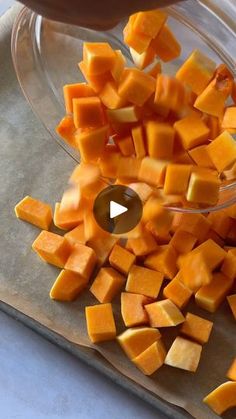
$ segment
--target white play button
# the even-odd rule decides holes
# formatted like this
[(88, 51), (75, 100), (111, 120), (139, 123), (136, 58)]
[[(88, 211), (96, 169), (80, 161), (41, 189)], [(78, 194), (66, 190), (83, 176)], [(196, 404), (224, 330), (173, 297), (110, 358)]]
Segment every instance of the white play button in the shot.
[(110, 218), (112, 219), (128, 211), (128, 208), (114, 201), (110, 201)]

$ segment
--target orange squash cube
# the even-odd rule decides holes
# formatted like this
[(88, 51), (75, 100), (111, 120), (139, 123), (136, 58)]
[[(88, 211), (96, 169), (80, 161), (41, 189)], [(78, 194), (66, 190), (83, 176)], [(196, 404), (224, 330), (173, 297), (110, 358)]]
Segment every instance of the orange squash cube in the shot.
[(207, 150), (207, 145), (203, 144), (188, 151), (189, 155), (191, 158), (198, 166), (207, 168), (214, 169), (214, 165), (209, 156)]
[(223, 383), (204, 398), (203, 401), (205, 403), (218, 415), (222, 415), (225, 411), (236, 406), (236, 382), (234, 382), (228, 381), (230, 382)]
[(127, 281), (126, 286), (126, 291), (129, 292), (144, 295), (153, 299), (157, 298), (161, 287), (163, 282), (164, 276), (160, 273), (156, 271), (139, 266), (133, 265), (130, 270)]
[(151, 375), (159, 369), (164, 363), (164, 362), (166, 355), (166, 351), (161, 339), (157, 341), (156, 341), (143, 352), (132, 360), (135, 365), (147, 376)]
[(80, 244), (85, 244), (86, 242), (85, 234), (84, 229), (84, 224), (82, 223), (70, 231), (65, 234), (64, 236), (72, 246), (75, 244), (79, 243)]
[(107, 82), (112, 82), (113, 78), (110, 71), (101, 74), (95, 75), (90, 74), (84, 61), (81, 61), (78, 65), (78, 66), (84, 77), (87, 82), (97, 95), (102, 90), (104, 86)]
[(194, 93), (198, 95), (202, 93), (204, 89), (205, 89), (212, 78), (214, 74), (216, 68), (216, 64), (210, 59), (198, 50), (195, 50), (183, 64), (179, 69), (176, 74), (177, 79), (187, 84), (191, 89)]
[(148, 232), (145, 232), (140, 238), (134, 239), (129, 239), (129, 245), (132, 250), (133, 253), (137, 256), (145, 256), (150, 253), (156, 250), (157, 250), (158, 246), (156, 241), (152, 235)]
[(71, 253), (71, 246), (67, 240), (63, 237), (59, 235), (43, 230), (36, 238), (32, 245), (33, 250), (40, 256), (40, 258), (46, 262), (56, 266), (63, 269)]
[(162, 72), (162, 67), (160, 62), (158, 62), (146, 73), (148, 74), (156, 79), (158, 75)]
[(62, 270), (57, 278), (50, 291), (50, 298), (54, 300), (61, 301), (72, 301), (76, 299), (83, 289), (84, 290), (88, 282), (82, 277), (80, 275), (70, 271)]
[(202, 119), (197, 116), (190, 115), (178, 121), (173, 125), (180, 139), (185, 150), (189, 150), (202, 144), (206, 143), (209, 138), (210, 131), (206, 124), (202, 120)]
[(140, 169), (141, 162), (140, 159), (135, 158), (131, 157), (120, 157), (120, 160), (119, 160), (117, 173), (118, 179), (124, 179), (129, 181), (132, 180), (136, 180), (138, 177)]
[(64, 192), (61, 199), (60, 208), (60, 212), (66, 212), (71, 210), (74, 211), (78, 210), (82, 204), (83, 200), (80, 187), (74, 184), (69, 186)]
[(152, 38), (155, 38), (162, 27), (165, 23), (167, 19), (167, 14), (164, 12), (160, 10), (150, 10), (152, 11), (147, 11), (139, 12), (135, 14), (135, 19), (131, 22), (133, 31), (139, 33), (143, 34)]
[(28, 222), (44, 230), (48, 230), (52, 221), (52, 210), (50, 205), (29, 196), (25, 196), (15, 207), (15, 212), (16, 216), (20, 219)]
[(110, 144), (106, 144), (104, 151), (103, 151), (99, 160), (99, 166), (103, 177), (112, 178), (116, 178), (117, 176), (118, 165), (121, 155), (121, 154), (119, 150), (116, 145)]
[(164, 187), (164, 193), (167, 194), (172, 194), (179, 195), (183, 194), (187, 191), (192, 167), (191, 165), (174, 164), (170, 164), (167, 166)]
[(76, 146), (75, 135), (77, 130), (74, 124), (73, 117), (72, 115), (66, 115), (66, 116), (62, 118), (62, 119), (57, 126), (56, 129), (57, 134), (58, 134), (62, 137), (64, 141), (73, 147), (76, 148)]
[(153, 223), (151, 224), (155, 226), (155, 233), (162, 236), (168, 234), (171, 228), (172, 222), (172, 213), (166, 209), (162, 206), (157, 198), (151, 196), (145, 204), (143, 208), (142, 222), (146, 224), (147, 231), (148, 230), (151, 231), (151, 229), (149, 230), (149, 223)]
[(102, 103), (109, 109), (118, 109), (124, 107), (126, 103), (126, 100), (120, 97), (119, 93), (118, 95), (118, 90), (116, 86), (115, 82), (107, 82), (104, 86), (102, 90), (100, 91), (99, 96)]
[(140, 199), (141, 199), (142, 203), (145, 203), (152, 194), (153, 192), (153, 188), (147, 184), (143, 182), (138, 182), (134, 183), (130, 183), (128, 186), (132, 189), (138, 194)]
[(95, 94), (94, 90), (90, 86), (85, 83), (77, 83), (73, 84), (68, 84), (63, 86), (64, 99), (65, 103), (65, 108), (67, 113), (72, 113), (73, 111), (73, 99), (77, 98), (94, 96)]
[(219, 118), (211, 115), (208, 115), (207, 121), (206, 121), (208, 128), (209, 126), (210, 132), (210, 140), (212, 140), (213, 141), (216, 137), (220, 135), (221, 130), (220, 129), (220, 122)]
[(214, 78), (205, 89), (197, 98), (194, 104), (194, 107), (199, 110), (210, 115), (220, 118), (222, 118), (224, 113), (225, 103), (232, 90), (232, 80), (227, 79), (223, 80), (219, 80), (216, 78)]
[(183, 230), (192, 234), (197, 238), (199, 242), (203, 242), (205, 240), (208, 233), (210, 229), (210, 223), (206, 217), (201, 214), (181, 213), (176, 213), (173, 220), (172, 227), (173, 231), (176, 231), (180, 226), (181, 230)]
[(215, 231), (222, 239), (226, 239), (227, 236), (231, 228), (233, 223), (232, 220), (224, 210), (220, 210), (222, 211), (213, 212), (208, 215), (208, 220), (210, 221), (211, 225), (211, 229)]
[(144, 157), (141, 162), (141, 164), (138, 178), (139, 178), (140, 181), (145, 182), (151, 185), (156, 186), (162, 186), (164, 182), (165, 173), (168, 162), (166, 161), (159, 161), (153, 158), (149, 157)]
[(130, 53), (134, 63), (137, 68), (141, 70), (145, 69), (148, 66), (153, 62), (156, 54), (155, 53), (154, 49), (149, 45), (147, 49), (141, 54), (140, 54), (130, 47)]
[(89, 74), (94, 75), (98, 75), (107, 71), (111, 70), (114, 65), (116, 57), (115, 53), (111, 47), (108, 43), (98, 43), (84, 42), (83, 47), (83, 60), (87, 69)]
[(232, 295), (231, 295), (227, 297), (228, 302), (230, 306), (232, 312), (235, 319), (236, 321), (236, 294)]
[(222, 122), (222, 128), (228, 130), (226, 129), (236, 128), (236, 106), (231, 106), (233, 107), (228, 107), (226, 108)]
[(116, 269), (122, 273), (126, 275), (128, 274), (132, 266), (135, 262), (136, 258), (136, 256), (122, 247), (116, 244), (113, 248), (109, 257), (109, 262), (112, 267)]
[(142, 325), (148, 323), (149, 321), (147, 313), (144, 308), (145, 305), (150, 303), (152, 300), (148, 297), (140, 294), (136, 294), (132, 293), (122, 292), (121, 295), (121, 311), (122, 317), (126, 327), (130, 327)]
[(105, 150), (105, 146), (108, 141), (108, 126), (106, 125), (99, 128), (91, 129), (87, 130), (76, 135), (76, 143), (81, 155), (81, 157), (84, 162), (97, 162), (98, 158), (100, 158)]
[(228, 370), (226, 375), (228, 379), (232, 381), (236, 381), (236, 358), (235, 358), (229, 369), (230, 370)]
[(115, 81), (115, 82), (119, 83), (119, 82), (124, 70), (126, 62), (126, 60), (124, 56), (121, 51), (122, 50), (116, 50), (114, 51), (115, 55), (115, 61), (110, 71), (112, 76)]
[(225, 131), (220, 135), (212, 142), (207, 146), (207, 151), (211, 160), (218, 171), (218, 172), (222, 172), (230, 168), (236, 161), (236, 143), (233, 137), (226, 131)]
[(201, 253), (204, 258), (207, 265), (211, 271), (213, 271), (217, 269), (221, 265), (225, 258), (227, 254), (224, 249), (223, 249), (218, 245), (211, 239), (208, 239), (201, 244), (190, 252), (187, 256), (189, 257), (198, 253)]
[(132, 360), (139, 355), (155, 342), (159, 340), (161, 337), (159, 330), (155, 328), (145, 327), (136, 327), (128, 329), (118, 336), (117, 339), (120, 345), (128, 357)]
[(162, 273), (168, 279), (173, 279), (175, 276), (177, 272), (177, 254), (175, 250), (171, 245), (167, 245), (167, 246), (160, 247), (158, 250), (147, 256), (144, 262), (145, 267), (156, 270)]
[(181, 229), (181, 226), (180, 228), (176, 230), (170, 241), (170, 245), (172, 245), (178, 253), (182, 254), (190, 252), (196, 244), (197, 242), (197, 238), (192, 234), (188, 232)]
[(180, 332), (189, 338), (196, 341), (201, 344), (207, 343), (209, 339), (212, 330), (213, 324), (212, 322), (208, 320), (188, 312), (186, 315), (186, 317), (185, 321), (181, 326)]
[(65, 269), (66, 269), (79, 274), (80, 275), (88, 281), (89, 281), (91, 275), (95, 267), (97, 260), (96, 254), (95, 254), (94, 250), (85, 245), (81, 244), (76, 244), (73, 249), (65, 265)]
[(152, 77), (145, 73), (137, 69), (133, 68), (123, 75), (120, 82), (118, 90), (118, 94), (123, 98), (129, 102), (137, 106), (142, 106), (155, 91), (155, 81)]
[(62, 211), (61, 208), (60, 203), (56, 203), (55, 206), (54, 215), (53, 219), (55, 226), (63, 230), (69, 230), (73, 229), (80, 224), (83, 220), (84, 214), (84, 210), (83, 206), (77, 210), (66, 210)]
[(104, 265), (107, 261), (110, 253), (115, 244), (119, 241), (118, 240), (117, 238), (110, 235), (106, 235), (108, 236), (101, 237), (95, 236), (88, 241), (87, 245), (93, 249), (96, 254), (98, 262), (99, 267), (100, 266)]
[(173, 280), (169, 282), (163, 290), (163, 294), (165, 298), (170, 300), (180, 309), (184, 308), (189, 301), (193, 293), (184, 283), (179, 280), (179, 276), (177, 275)]
[(167, 117), (170, 110), (178, 114), (179, 110), (183, 111), (186, 107), (187, 103), (187, 93), (185, 87), (182, 82), (173, 77), (168, 76), (163, 74), (159, 74), (157, 78), (156, 88), (154, 100), (154, 107), (156, 110), (156, 112), (165, 117)]
[(124, 36), (124, 43), (135, 50), (137, 53), (141, 54), (145, 51), (146, 51), (148, 47), (150, 44), (152, 38), (142, 33), (135, 32), (132, 27), (132, 26), (129, 21), (128, 23), (125, 27), (123, 32)]
[(93, 96), (95, 97), (74, 98), (72, 102), (73, 102), (73, 113), (74, 123), (76, 128), (85, 128), (98, 127), (104, 125), (104, 116), (103, 111), (99, 97)]
[(181, 52), (181, 46), (179, 42), (177, 40), (173, 33), (168, 26), (169, 25), (164, 25), (159, 32), (155, 38), (151, 43), (151, 47), (155, 50), (155, 52), (160, 59), (164, 62), (168, 62), (174, 60), (180, 56)]
[(100, 303), (110, 303), (113, 299), (119, 292), (125, 283), (125, 278), (119, 273), (112, 268), (106, 267), (100, 269), (90, 288), (90, 291)]
[(131, 129), (132, 136), (135, 152), (137, 158), (142, 158), (146, 156), (146, 151), (145, 146), (143, 129), (141, 125), (135, 127)]
[(119, 109), (111, 110), (107, 110), (107, 117), (111, 124), (125, 124), (138, 122), (140, 117), (140, 109), (135, 106), (130, 106)]
[(154, 121), (148, 121), (146, 125), (146, 130), (147, 144), (148, 152), (149, 156), (156, 159), (165, 160), (171, 160), (173, 153), (174, 146), (175, 132), (173, 128), (170, 124), (162, 123)]
[(106, 238), (110, 236), (110, 233), (109, 233), (101, 228), (96, 221), (92, 209), (90, 211), (86, 211), (84, 215), (84, 226), (85, 238), (87, 242), (90, 241), (95, 241), (95, 239), (101, 239)]
[(145, 305), (145, 310), (147, 311), (151, 327), (169, 327), (176, 326), (184, 322), (184, 317), (178, 307), (170, 300), (164, 300)]
[(195, 297), (196, 304), (200, 307), (212, 313), (214, 313), (218, 308), (224, 300), (231, 289), (233, 285), (233, 280), (225, 276), (221, 273), (218, 272), (213, 275), (213, 279), (210, 284), (204, 286), (199, 289), (196, 294)]
[(122, 155), (127, 156), (135, 155), (133, 154), (135, 153), (133, 141), (131, 136), (127, 136), (125, 137), (120, 138), (118, 137), (114, 137), (115, 144), (116, 144), (122, 154)]
[(186, 197), (189, 202), (207, 205), (214, 205), (218, 202), (219, 198), (220, 186), (220, 181), (216, 175), (210, 173), (202, 172), (198, 172), (192, 173), (190, 178), (187, 192)]
[(105, 303), (107, 304), (102, 304), (91, 306), (85, 307), (85, 312), (87, 327), (87, 331), (90, 339), (93, 343), (97, 343), (101, 342), (115, 339), (116, 335), (116, 327), (112, 310), (112, 307), (110, 303)]
[(197, 370), (200, 360), (202, 350), (202, 346), (198, 343), (192, 342), (179, 336), (174, 340), (174, 341), (166, 356), (165, 360), (165, 364), (173, 367), (182, 369), (187, 371), (194, 372)]

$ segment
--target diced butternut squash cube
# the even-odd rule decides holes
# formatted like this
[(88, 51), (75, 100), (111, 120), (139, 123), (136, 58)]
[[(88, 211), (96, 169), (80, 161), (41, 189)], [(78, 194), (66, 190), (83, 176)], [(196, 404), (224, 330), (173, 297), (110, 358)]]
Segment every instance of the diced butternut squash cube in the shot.
[(73, 249), (66, 263), (65, 268), (66, 269), (79, 274), (80, 275), (88, 281), (95, 267), (97, 260), (96, 254), (95, 254), (94, 250), (82, 244), (76, 244)]
[(231, 408), (236, 407), (236, 382), (232, 382), (230, 381), (222, 384), (214, 390), (203, 399), (203, 402), (207, 404), (217, 415), (221, 415), (227, 410)]
[(236, 143), (233, 137), (226, 131), (225, 131), (207, 146), (207, 151), (211, 160), (218, 171), (218, 172), (222, 172), (230, 168), (236, 161)]
[(228, 107), (226, 108), (222, 122), (222, 128), (227, 130), (228, 129), (232, 128), (236, 128), (236, 106), (232, 106), (234, 107)]
[(206, 143), (209, 138), (210, 131), (206, 124), (202, 120), (202, 119), (197, 116), (190, 115), (178, 121), (173, 125), (183, 145), (184, 149), (188, 150), (198, 146), (202, 144)]
[(186, 107), (187, 103), (187, 93), (185, 88), (182, 82), (173, 77), (168, 76), (163, 74), (159, 74), (157, 78), (156, 88), (154, 100), (154, 104), (156, 108), (156, 112), (165, 117), (167, 117), (170, 110), (178, 114), (179, 110), (183, 111)]
[(224, 113), (225, 103), (232, 90), (232, 81), (228, 79), (218, 81), (218, 79), (214, 78), (205, 89), (197, 98), (194, 104), (194, 107), (199, 110), (210, 115), (220, 118), (222, 118)]
[(174, 341), (166, 356), (165, 360), (165, 364), (170, 366), (192, 372), (196, 372), (199, 364), (202, 350), (202, 346), (199, 344), (188, 340), (178, 336)]
[(111, 302), (116, 295), (117, 295), (125, 283), (125, 278), (119, 273), (112, 268), (105, 267), (100, 269), (95, 279), (90, 288), (90, 291), (100, 303), (107, 303)]
[(72, 301), (76, 299), (81, 292), (81, 291), (85, 289), (87, 282), (83, 277), (76, 273), (66, 270), (62, 270), (56, 280), (51, 289), (50, 294), (50, 298), (54, 300), (61, 301)]
[(24, 197), (15, 207), (15, 212), (16, 216), (20, 219), (28, 222), (44, 230), (48, 230), (52, 221), (52, 210), (50, 205), (29, 196)]
[(84, 193), (84, 189), (86, 189), (90, 186), (92, 186), (98, 182), (100, 178), (101, 174), (100, 169), (98, 165), (94, 164), (85, 163), (81, 162), (80, 164), (76, 165), (69, 179), (69, 183), (79, 185), (79, 186)]
[(176, 326), (184, 322), (184, 317), (178, 307), (170, 300), (164, 300), (145, 305), (145, 310), (147, 311), (151, 327), (169, 327)]
[[(207, 218), (203, 215), (202, 214), (180, 213), (176, 213), (174, 219), (173, 218), (172, 228), (172, 230), (174, 226), (174, 231), (175, 231), (180, 227), (181, 229), (190, 233), (197, 237), (199, 242), (203, 242), (205, 239), (210, 229), (210, 223)], [(173, 225), (176, 224), (176, 226)]]
[(206, 262), (204, 257), (201, 252), (193, 254), (187, 254), (182, 263), (181, 264), (181, 274), (183, 282), (187, 287), (196, 292), (202, 286), (210, 284), (213, 278), (211, 271), (208, 266)]
[(128, 23), (125, 27), (123, 32), (124, 34), (124, 40), (125, 44), (132, 48), (137, 52), (140, 54), (147, 50), (147, 49), (150, 44), (152, 38), (142, 33), (135, 32), (132, 28), (132, 26), (129, 21)]
[(92, 306), (85, 307), (85, 313), (86, 317), (87, 329), (90, 340), (94, 343), (111, 340), (115, 339), (116, 335), (116, 327), (112, 310), (112, 307), (110, 303), (105, 304), (101, 304)]
[(166, 13), (160, 10), (153, 10), (149, 11), (145, 11), (136, 13), (134, 21), (132, 23), (132, 27), (133, 31), (139, 33), (143, 34), (152, 38), (155, 38), (165, 23), (167, 19), (167, 17)]
[(136, 294), (127, 292), (121, 292), (121, 311), (122, 317), (126, 327), (130, 327), (142, 325), (148, 323), (149, 321), (147, 313), (144, 308), (145, 305), (150, 303), (152, 300), (148, 297), (140, 294)]
[(137, 69), (132, 69), (124, 74), (121, 79), (118, 90), (118, 94), (124, 99), (133, 104), (137, 106), (142, 106), (155, 91), (155, 79), (142, 71)]
[(214, 230), (210, 229), (206, 237), (206, 240), (211, 239), (217, 244), (221, 247), (225, 246), (224, 245), (224, 241)]
[(154, 50), (158, 57), (164, 62), (168, 62), (173, 60), (179, 57), (181, 53), (181, 46), (179, 42), (177, 40), (173, 33), (168, 26), (169, 25), (164, 25), (159, 32), (153, 41), (151, 42), (151, 46)]
[(159, 74), (161, 73), (162, 69), (161, 63), (159, 62), (157, 62), (157, 63), (153, 65), (153, 67), (146, 73), (148, 74), (156, 79)]
[(165, 160), (171, 160), (173, 153), (174, 146), (175, 132), (173, 128), (170, 124), (162, 123), (154, 121), (149, 121), (146, 125), (147, 147), (149, 156), (156, 159)]
[(157, 342), (161, 337), (159, 330), (155, 328), (145, 327), (137, 327), (128, 329), (121, 334), (117, 338), (119, 343), (126, 354), (131, 360), (139, 355), (155, 342)]
[(160, 338), (160, 340), (156, 341), (143, 352), (132, 360), (137, 367), (146, 375), (151, 375), (161, 367), (164, 363), (164, 362), (166, 355), (166, 351), (163, 343)]
[(190, 150), (189, 149), (189, 154), (192, 159), (197, 165), (202, 167), (214, 169), (214, 165), (209, 156), (207, 150), (207, 145), (201, 145), (199, 146), (194, 148)]
[(112, 267), (113, 267), (122, 273), (127, 275), (130, 270), (136, 259), (136, 256), (122, 247), (116, 244), (113, 248), (111, 253), (109, 257), (109, 261)]
[(232, 381), (236, 381), (236, 358), (235, 358), (226, 374), (227, 378)]
[(214, 74), (216, 68), (216, 64), (210, 59), (198, 50), (195, 50), (183, 64), (178, 71), (176, 75), (177, 79), (187, 84), (191, 89), (194, 93), (198, 95), (202, 93), (204, 89), (205, 89), (212, 78)]
[(213, 271), (220, 267), (220, 266), (224, 260), (227, 254), (224, 249), (223, 249), (218, 245), (211, 239), (208, 239), (201, 244), (190, 252), (187, 257), (191, 257), (191, 255), (194, 255), (200, 252), (203, 256), (207, 265), (211, 271)]
[(86, 130), (77, 134), (76, 137), (76, 143), (80, 151), (81, 157), (84, 162), (96, 162), (102, 155), (105, 149), (105, 146), (108, 141), (108, 126), (106, 125), (100, 128), (90, 129)]
[(231, 289), (233, 284), (233, 280), (225, 276), (221, 273), (218, 272), (213, 275), (213, 279), (209, 285), (206, 285), (199, 289), (196, 294), (195, 297), (196, 304), (202, 308), (212, 313), (214, 313), (218, 308), (224, 300)]
[(87, 68), (89, 74), (93, 75), (97, 75), (105, 72), (111, 70), (115, 62), (116, 57), (115, 53), (111, 47), (108, 43), (96, 43), (84, 42), (83, 47), (83, 60)]
[(147, 184), (143, 182), (138, 182), (134, 183), (130, 183), (128, 186), (132, 189), (138, 194), (140, 199), (141, 199), (142, 203), (145, 203), (152, 194), (153, 192), (153, 188)]
[(116, 123), (125, 124), (138, 122), (140, 116), (139, 113), (139, 109), (135, 106), (129, 106), (119, 109), (111, 110), (107, 110), (107, 114), (108, 120), (112, 123)]
[(141, 125), (140, 125), (133, 128), (132, 129), (132, 136), (135, 152), (137, 158), (142, 158), (146, 156), (146, 151), (145, 146), (143, 129)]
[(83, 201), (83, 200), (80, 187), (74, 184), (69, 186), (64, 192), (61, 199), (60, 208), (60, 212), (66, 212), (71, 210), (74, 211), (78, 210)]
[(129, 239), (129, 244), (132, 251), (136, 256), (145, 256), (150, 253), (156, 250), (157, 250), (158, 246), (156, 241), (152, 235), (148, 232), (144, 232), (146, 233), (143, 233), (142, 237), (135, 239)]
[(79, 243), (80, 244), (85, 244), (86, 242), (85, 234), (84, 229), (84, 224), (82, 223), (80, 224), (72, 230), (66, 233), (64, 236), (72, 246), (75, 244)]
[(146, 225), (147, 230), (151, 232), (152, 228), (149, 229), (149, 224), (152, 223), (152, 226), (155, 227), (155, 233), (162, 236), (168, 234), (171, 228), (172, 222), (172, 213), (166, 209), (161, 205), (160, 204), (158, 199), (154, 197), (151, 196), (145, 204), (143, 208), (143, 213), (142, 220)]
[(176, 266), (177, 258), (177, 254), (175, 250), (171, 245), (167, 245), (160, 249), (147, 256), (144, 262), (145, 266), (151, 269), (157, 270), (157, 271), (162, 273), (168, 279), (173, 279), (175, 276), (177, 272), (177, 264)]
[(212, 322), (208, 320), (188, 312), (186, 315), (186, 317), (185, 321), (181, 326), (180, 332), (189, 338), (196, 341), (201, 344), (207, 343), (209, 339), (212, 330), (213, 324)]
[(125, 66), (126, 60), (124, 56), (121, 51), (122, 50), (116, 50), (114, 51), (116, 58), (115, 56), (115, 61), (110, 71), (113, 78), (117, 83), (119, 82), (124, 70)]
[(184, 308), (189, 301), (193, 293), (192, 292), (185, 284), (178, 279), (178, 276), (177, 276), (171, 281), (167, 285), (163, 290), (163, 294), (165, 298), (170, 300), (180, 309)]
[(46, 262), (61, 268), (65, 268), (64, 267), (71, 253), (71, 246), (67, 240), (63, 237), (59, 235), (43, 230), (38, 236), (35, 240), (32, 245), (33, 250)]
[(126, 291), (133, 293), (144, 295), (153, 299), (157, 298), (164, 278), (163, 274), (156, 271), (139, 266), (133, 265), (130, 270), (127, 281), (126, 286)]
[(118, 109), (126, 105), (126, 100), (120, 97), (119, 93), (118, 95), (118, 90), (116, 86), (115, 82), (107, 82), (101, 91), (100, 90), (99, 96), (102, 103), (109, 109)]
[(211, 229), (215, 231), (221, 238), (226, 239), (227, 236), (232, 226), (232, 220), (224, 210), (220, 210), (222, 211), (213, 212), (208, 215), (208, 220), (210, 221), (211, 225)]
[(118, 165), (121, 154), (119, 150), (116, 145), (111, 144), (107, 144), (104, 149), (104, 150), (101, 155), (99, 162), (99, 166), (101, 170), (101, 173), (103, 177), (112, 178), (116, 178), (117, 176)]
[(56, 203), (55, 205), (54, 216), (53, 218), (55, 226), (63, 230), (69, 230), (73, 229), (77, 226), (83, 221), (84, 213), (84, 207), (82, 206), (77, 210), (67, 210), (61, 211), (60, 203)]
[(81, 61), (78, 65), (80, 70), (88, 84), (89, 84), (94, 91), (94, 92), (98, 94), (103, 88), (106, 83), (109, 82), (113, 81), (113, 78), (110, 71), (101, 74), (95, 75), (90, 74), (84, 61)]
[(188, 232), (181, 229), (181, 226), (174, 234), (171, 239), (170, 243), (175, 249), (178, 253), (187, 253), (191, 251), (196, 244), (197, 242), (197, 237), (192, 234)]
[(120, 138), (118, 137), (114, 137), (114, 139), (115, 143), (121, 152), (123, 156), (129, 156), (134, 155), (135, 152), (134, 147), (133, 141), (131, 136), (128, 136)]
[(88, 85), (85, 83), (77, 83), (73, 84), (68, 84), (63, 86), (63, 90), (65, 103), (65, 108), (67, 113), (72, 113), (73, 111), (73, 99), (77, 98), (94, 96), (95, 94), (94, 90)]
[(95, 96), (93, 97), (81, 98), (77, 98), (73, 99), (73, 111), (74, 123), (76, 128), (83, 128), (98, 127), (104, 124), (104, 117), (100, 99)]
[(129, 181), (133, 180), (137, 180), (139, 174), (141, 162), (141, 160), (136, 158), (130, 157), (120, 157), (120, 159), (118, 165), (117, 175), (119, 179), (125, 179)]
[(188, 165), (176, 164), (170, 164), (167, 166), (164, 186), (164, 190), (165, 194), (173, 194), (180, 195), (184, 194), (187, 190), (191, 172), (192, 166)]
[(110, 254), (112, 249), (117, 242), (118, 240), (117, 238), (110, 235), (106, 235), (108, 236), (101, 237), (95, 236), (87, 242), (88, 246), (92, 248), (95, 252), (98, 260), (98, 265), (101, 266), (105, 264), (108, 260), (109, 254)]
[(106, 238), (110, 236), (110, 233), (109, 233), (101, 228), (98, 224), (94, 216), (94, 214), (92, 210), (88, 210), (84, 215), (84, 226), (85, 238), (87, 242), (89, 241), (93, 241), (96, 239), (101, 239)]
[(235, 319), (236, 321), (236, 294), (232, 295), (231, 295), (227, 297), (228, 302), (230, 306), (232, 312)]
[(155, 55), (155, 50), (149, 45), (147, 49), (141, 54), (140, 54), (137, 52), (132, 48), (130, 48), (130, 53), (134, 63), (137, 68), (141, 70), (145, 69), (148, 66), (153, 62), (156, 54)]
[(166, 161), (161, 161), (150, 157), (146, 157), (142, 159), (141, 164), (139, 175), (138, 177), (140, 181), (145, 182), (151, 185), (156, 186), (162, 186), (164, 182), (165, 173), (168, 162)]
[(187, 192), (186, 197), (189, 202), (202, 204), (207, 205), (214, 205), (218, 202), (219, 198), (220, 186), (220, 181), (217, 176), (210, 173), (208, 175), (205, 171), (201, 172), (203, 173), (199, 172), (192, 173), (190, 178)]
[(209, 126), (210, 132), (210, 140), (212, 140), (213, 141), (216, 137), (220, 135), (221, 130), (220, 129), (220, 122), (219, 118), (211, 115), (208, 115), (207, 121), (206, 121), (208, 128)]
[(62, 137), (64, 141), (73, 147), (76, 148), (75, 134), (76, 134), (76, 128), (74, 124), (73, 117), (72, 115), (66, 115), (66, 116), (62, 118), (62, 119), (57, 126), (56, 129), (57, 134), (58, 134)]

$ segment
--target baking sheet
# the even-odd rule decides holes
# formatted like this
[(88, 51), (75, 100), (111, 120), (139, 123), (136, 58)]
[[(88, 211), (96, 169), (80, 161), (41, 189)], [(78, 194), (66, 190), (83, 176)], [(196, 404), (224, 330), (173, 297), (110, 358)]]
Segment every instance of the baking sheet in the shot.
[[(49, 298), (48, 293), (59, 271), (58, 269), (43, 263), (31, 249), (31, 244), (39, 232), (37, 228), (16, 219), (13, 210), (16, 203), (27, 194), (53, 204), (60, 198), (62, 191), (75, 164), (71, 158), (51, 139), (34, 116), (22, 95), (16, 80), (10, 57), (10, 33), (9, 28), (12, 16), (15, 12), (11, 11), (6, 19), (0, 19), (0, 49), (2, 57), (0, 61), (0, 217), (0, 299), (29, 317), (48, 330), (61, 336), (76, 347), (78, 345), (95, 348), (121, 373), (149, 391), (174, 404), (182, 407), (194, 417), (200, 419), (212, 419), (217, 417), (201, 402), (202, 398), (218, 385), (225, 381), (225, 374), (235, 353), (236, 344), (235, 323), (226, 303), (217, 314), (213, 316), (193, 306), (188, 308), (188, 310), (214, 321), (214, 328), (210, 341), (204, 348), (199, 368), (196, 374), (193, 374), (165, 366), (151, 377), (146, 377), (130, 363), (116, 342), (108, 342), (95, 346), (90, 343), (86, 332), (84, 312), (85, 305), (96, 304), (95, 298), (86, 290), (75, 303), (64, 303), (52, 302)], [(114, 307), (118, 333), (124, 330), (119, 311), (119, 305), (116, 300)], [(163, 331), (164, 340), (168, 349), (177, 331)]]

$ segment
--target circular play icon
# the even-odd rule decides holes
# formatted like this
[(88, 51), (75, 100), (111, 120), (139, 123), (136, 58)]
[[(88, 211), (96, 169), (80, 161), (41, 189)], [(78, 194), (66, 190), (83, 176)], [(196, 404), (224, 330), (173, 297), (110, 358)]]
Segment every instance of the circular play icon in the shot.
[(111, 185), (100, 192), (95, 201), (93, 209), (95, 219), (100, 227), (104, 230), (113, 234), (117, 234), (117, 235), (126, 233), (134, 229), (139, 222), (142, 216), (142, 203), (136, 192), (127, 186), (117, 185)]

